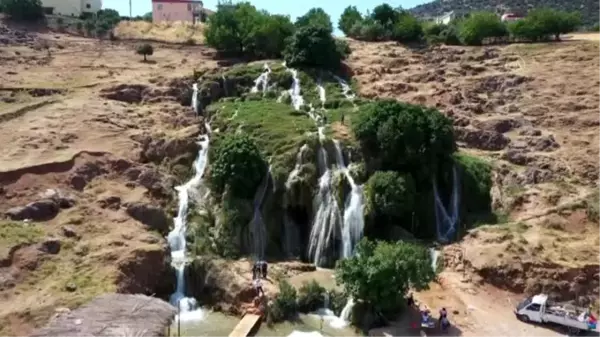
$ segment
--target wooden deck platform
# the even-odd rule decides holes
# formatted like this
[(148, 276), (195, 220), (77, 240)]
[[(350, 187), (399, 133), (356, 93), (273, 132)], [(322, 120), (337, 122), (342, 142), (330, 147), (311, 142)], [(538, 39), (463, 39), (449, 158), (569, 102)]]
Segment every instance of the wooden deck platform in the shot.
[(261, 316), (252, 314), (246, 314), (237, 325), (229, 335), (229, 337), (247, 337), (255, 326), (260, 322)]

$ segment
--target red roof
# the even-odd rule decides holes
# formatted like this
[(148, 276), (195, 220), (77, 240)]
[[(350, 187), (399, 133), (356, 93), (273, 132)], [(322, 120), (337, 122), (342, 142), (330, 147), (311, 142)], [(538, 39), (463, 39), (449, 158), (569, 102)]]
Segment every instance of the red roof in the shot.
[(200, 0), (152, 0), (153, 3), (159, 3), (157, 2), (164, 3), (202, 3), (202, 1)]

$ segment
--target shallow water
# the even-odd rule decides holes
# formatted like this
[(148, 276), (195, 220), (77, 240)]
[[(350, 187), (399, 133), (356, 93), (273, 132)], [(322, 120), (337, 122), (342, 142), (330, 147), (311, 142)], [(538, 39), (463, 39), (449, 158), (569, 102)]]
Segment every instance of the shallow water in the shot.
[[(306, 314), (301, 314), (296, 321), (292, 322), (287, 321), (269, 326), (263, 322), (254, 336), (287, 336), (294, 331), (307, 332), (318, 331), (324, 336), (340, 337), (343, 336), (361, 336), (354, 328), (349, 327), (338, 329), (331, 327), (326, 320), (321, 321), (320, 317), (316, 315)], [(202, 321), (182, 322), (181, 327), (181, 336), (228, 336), (238, 323), (241, 318), (217, 312), (207, 312), (205, 317)], [(175, 322), (170, 331), (170, 336), (177, 336), (177, 324)]]

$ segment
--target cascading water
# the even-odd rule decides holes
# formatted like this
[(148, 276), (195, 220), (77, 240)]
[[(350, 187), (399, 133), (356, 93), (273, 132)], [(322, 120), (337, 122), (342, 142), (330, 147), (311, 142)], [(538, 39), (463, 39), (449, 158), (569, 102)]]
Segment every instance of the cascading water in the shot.
[(452, 172), (452, 191), (450, 199), (450, 213), (449, 215), (440, 197), (435, 180), (432, 180), (434, 195), (434, 209), (436, 221), (436, 225), (438, 240), (447, 243), (456, 231), (456, 226), (459, 215), (459, 204), (460, 200), (459, 191), (459, 181), (456, 166), (454, 166)]
[(271, 173), (271, 166), (269, 165), (265, 176), (255, 195), (253, 204), (254, 214), (250, 225), (252, 236), (252, 243), (253, 247), (252, 250), (256, 260), (263, 259), (266, 246), (266, 230), (262, 216), (261, 208), (265, 197), (267, 188), (269, 184)]
[(432, 247), (433, 248), (429, 248), (430, 258), (431, 256), (432, 265), (431, 265), (434, 272), (437, 271), (437, 263), (440, 253), (440, 251), (439, 251)]
[(251, 92), (254, 93), (258, 92), (260, 86), (263, 93), (267, 90), (268, 86), (269, 76), (271, 72), (271, 70), (268, 65), (265, 62), (264, 66), (264, 70), (262, 74), (255, 80), (255, 84), (253, 88), (251, 88)]
[(341, 147), (339, 141), (334, 140), (334, 142), (336, 153), (336, 161), (338, 166), (342, 171), (351, 187), (351, 192), (348, 196), (345, 204), (342, 231), (342, 241), (343, 247), (341, 257), (344, 258), (348, 258), (352, 256), (354, 248), (360, 239), (362, 239), (364, 227), (364, 219), (363, 212), (364, 208), (363, 195), (363, 186), (356, 184), (344, 162)]
[(191, 105), (197, 116), (198, 114), (198, 87), (197, 83), (194, 83), (192, 87), (193, 91), (192, 96), (192, 100)]
[[(292, 87), (288, 91), (292, 101), (292, 104), (295, 110), (300, 110), (301, 106), (304, 105), (304, 101), (302, 96), (301, 93), (300, 80), (298, 76), (297, 70), (289, 68), (287, 68), (291, 73), (293, 77)], [(284, 62), (284, 67), (286, 66)]]
[[(194, 175), (189, 181), (182, 185), (175, 188), (178, 192), (178, 202), (179, 204), (177, 217), (174, 220), (174, 228), (167, 236), (171, 252), (171, 261), (173, 266), (176, 270), (177, 283), (175, 292), (170, 296), (170, 303), (181, 309), (176, 319), (181, 321), (200, 320), (204, 317), (204, 312), (197, 307), (197, 301), (193, 298), (185, 297), (185, 279), (184, 275), (186, 260), (186, 239), (187, 219), (189, 203), (189, 196), (190, 192), (201, 184), (207, 164), (209, 144), (209, 135), (202, 135), (199, 143), (201, 147), (198, 156), (194, 162)], [(197, 113), (197, 101), (198, 89), (195, 83), (193, 87), (192, 106)], [(206, 123), (206, 130), (210, 134), (210, 125)]]

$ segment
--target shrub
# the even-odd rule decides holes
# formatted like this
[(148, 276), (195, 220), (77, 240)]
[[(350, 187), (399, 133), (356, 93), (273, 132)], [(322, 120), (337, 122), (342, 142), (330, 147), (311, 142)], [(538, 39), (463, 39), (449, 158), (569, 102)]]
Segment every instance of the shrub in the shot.
[(379, 241), (375, 242), (364, 238), (357, 246), (356, 254), (351, 258), (338, 261), (335, 270), (336, 278), (343, 286), (347, 294), (358, 300), (363, 300), (383, 314), (391, 313), (404, 305), (404, 296), (410, 287), (417, 289), (425, 289), (435, 277), (435, 273), (431, 267), (431, 259), (427, 250), (423, 247), (411, 243), (401, 242), (392, 243)]
[(363, 18), (361, 14), (355, 6), (349, 6), (344, 9), (338, 22), (338, 27), (345, 35), (351, 36), (351, 31), (355, 24), (363, 22)]
[(371, 17), (374, 21), (385, 27), (391, 27), (395, 25), (398, 21), (399, 17), (399, 13), (388, 4), (382, 4), (375, 7), (372, 12)]
[(459, 45), (461, 44), (456, 27), (456, 26), (452, 25), (448, 25), (440, 34), (439, 37), (441, 42), (447, 45)]
[(294, 28), (288, 16), (271, 15), (263, 11), (259, 11), (249, 3), (238, 3), (234, 5), (230, 3), (218, 5), (216, 13), (210, 16), (204, 34), (208, 45), (217, 49), (222, 52), (240, 54), (256, 57), (276, 58), (281, 56), (285, 40), (293, 33)]
[(0, 0), (0, 7), (2, 12), (8, 15), (12, 18), (16, 20), (29, 21), (33, 21), (38, 20), (44, 17), (44, 14), (42, 5), (41, 0)]
[(393, 27), (392, 36), (393, 34), (393, 39), (399, 42), (409, 42), (418, 41), (421, 37), (423, 33), (422, 26), (420, 22), (414, 16), (407, 12), (403, 12), (398, 15), (397, 20)]
[(222, 194), (226, 189), (230, 190), (233, 196), (243, 198), (251, 198), (255, 192), (266, 170), (267, 165), (261, 154), (259, 149), (255, 142), (245, 134), (226, 134), (221, 138), (211, 147), (209, 155), (211, 164), (209, 182), (210, 180), (211, 189), (218, 194)]
[(274, 322), (279, 322), (287, 319), (291, 319), (296, 314), (297, 308), (297, 296), (296, 289), (284, 280), (279, 283), (279, 292), (275, 298), (270, 306), (268, 316), (269, 321)]
[(338, 52), (342, 60), (344, 60), (351, 54), (351, 50), (349, 45), (346, 40), (337, 39), (335, 40), (336, 46), (337, 52)]
[(467, 45), (481, 45), (486, 38), (497, 38), (506, 36), (508, 32), (504, 24), (497, 15), (491, 12), (477, 12), (472, 14), (460, 23), (459, 36), (462, 42)]
[(536, 40), (542, 39), (547, 36), (554, 36), (557, 41), (560, 35), (574, 31), (581, 23), (580, 15), (574, 12), (572, 13), (545, 8), (540, 8), (530, 12), (524, 22), (525, 24), (530, 25), (531, 28), (527, 29), (520, 28), (522, 29), (515, 31), (513, 27), (513, 33), (517, 34), (525, 32), (528, 36), (523, 36), (515, 35), (518, 37), (524, 37), (529, 38), (534, 35)]
[(413, 209), (414, 201), (416, 193), (416, 188), (413, 179), (410, 175), (403, 175), (397, 172), (391, 171), (378, 171), (369, 178), (366, 187), (367, 208), (372, 215), (388, 219), (399, 219), (403, 217)]
[(320, 285), (314, 279), (309, 282), (304, 282), (302, 286), (300, 287), (298, 297), (298, 310), (302, 312), (310, 312), (315, 311), (323, 307), (325, 297), (327, 292), (325, 288)]
[(360, 22), (357, 22), (352, 28), (350, 32), (350, 36), (357, 39), (361, 40), (370, 41), (382, 41), (386, 40), (390, 38), (391, 34), (384, 26), (372, 19), (368, 18)]
[(355, 137), (359, 142), (367, 159), (371, 162), (370, 166), (385, 170), (396, 170), (410, 172), (416, 180), (417, 186), (420, 180), (428, 181), (437, 170), (439, 162), (453, 153), (456, 149), (453, 131), (452, 122), (437, 110), (421, 106), (398, 102), (394, 100), (379, 100), (372, 103), (361, 106), (357, 115), (353, 121), (352, 127)]
[(309, 26), (299, 28), (291, 37), (288, 41), (283, 53), (284, 59), (289, 66), (294, 67), (300, 66), (321, 68), (336, 69), (339, 67), (342, 57), (339, 51), (335, 40), (328, 29), (318, 26)]
[(136, 52), (139, 55), (143, 55), (144, 57), (144, 62), (148, 61), (147, 60), (147, 56), (149, 56), (153, 55), (154, 51), (153, 46), (149, 44), (145, 43), (147, 44), (143, 44), (137, 47)]
[(312, 8), (304, 15), (300, 17), (296, 20), (295, 26), (298, 28), (310, 26), (314, 26), (323, 27), (333, 33), (333, 26), (329, 15), (321, 8)]

